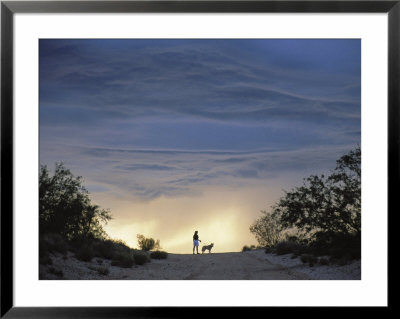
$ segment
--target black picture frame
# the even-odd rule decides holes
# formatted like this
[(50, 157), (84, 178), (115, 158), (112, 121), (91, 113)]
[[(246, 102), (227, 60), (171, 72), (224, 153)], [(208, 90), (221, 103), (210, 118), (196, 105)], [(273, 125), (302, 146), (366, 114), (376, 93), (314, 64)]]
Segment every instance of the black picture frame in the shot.
[[(125, 12), (198, 13), (246, 12), (293, 13), (299, 12), (316, 13), (388, 13), (388, 206), (388, 220), (393, 214), (398, 213), (399, 166), (399, 156), (400, 130), (398, 125), (400, 112), (400, 0), (390, 1), (369, 0), (341, 1), (312, 0), (304, 1), (260, 0), (262, 1), (1, 1), (1, 282), (1, 317), (12, 318), (101, 318), (166, 317), (170, 318), (208, 316), (224, 316), (228, 313), (224, 307), (198, 309), (194, 310), (189, 307), (146, 308), (142, 307), (29, 307), (15, 307), (13, 301), (13, 135), (13, 21), (15, 13), (114, 13)], [(243, 308), (234, 310), (236, 315), (248, 315), (248, 309)], [(291, 307), (294, 312), (299, 315), (306, 309)], [(390, 308), (390, 297), (387, 304)]]

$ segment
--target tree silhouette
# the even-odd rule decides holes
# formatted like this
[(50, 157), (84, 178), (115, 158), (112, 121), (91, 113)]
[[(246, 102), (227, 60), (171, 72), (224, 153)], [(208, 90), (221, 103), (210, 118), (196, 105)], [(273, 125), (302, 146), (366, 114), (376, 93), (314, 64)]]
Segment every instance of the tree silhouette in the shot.
[(264, 212), (264, 217), (257, 219), (250, 229), (255, 235), (260, 244), (271, 243), (271, 238), (275, 238), (279, 230), (294, 228), (303, 234), (315, 235), (317, 239), (323, 238), (328, 241), (339, 236), (355, 236), (360, 239), (361, 233), (361, 148), (357, 147), (336, 161), (336, 167), (329, 177), (312, 175), (304, 179), (303, 185), (285, 193), (273, 207), (270, 215)]
[(267, 213), (265, 210), (260, 212), (264, 215), (256, 220), (250, 227), (250, 232), (254, 234), (259, 244), (263, 247), (272, 247), (279, 242), (282, 238), (282, 230), (278, 219), (276, 214)]
[(107, 210), (102, 209), (98, 206), (92, 204), (87, 190), (82, 184), (82, 177), (76, 177), (71, 173), (69, 169), (65, 168), (63, 163), (56, 163), (54, 175), (51, 177), (46, 165), (41, 165), (39, 179), (39, 228), (40, 234), (49, 233), (54, 233), (59, 234), (68, 239), (97, 238), (104, 238), (106, 234), (102, 226), (103, 223), (107, 223), (111, 218), (111, 213)]
[(326, 178), (324, 175), (318, 176), (313, 175), (305, 179), (303, 186), (296, 188), (288, 193), (279, 201), (274, 210), (280, 216), (280, 220), (283, 227), (292, 227), (309, 232), (314, 231), (319, 231), (331, 233), (354, 234), (361, 232), (361, 149), (358, 147), (342, 157), (337, 161), (336, 167), (331, 175)]

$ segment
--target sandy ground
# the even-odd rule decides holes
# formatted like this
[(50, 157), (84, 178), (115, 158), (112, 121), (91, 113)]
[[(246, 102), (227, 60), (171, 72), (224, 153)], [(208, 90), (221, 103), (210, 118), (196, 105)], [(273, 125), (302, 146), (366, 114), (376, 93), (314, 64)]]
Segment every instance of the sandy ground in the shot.
[[(112, 266), (110, 260), (95, 258), (90, 262), (82, 262), (74, 258), (71, 252), (66, 258), (61, 255), (52, 255), (53, 264), (46, 266), (40, 265), (40, 279), (69, 279), (73, 280), (84, 279), (113, 280), (117, 279), (134, 280), (311, 280), (315, 279), (328, 280), (361, 280), (361, 271), (360, 260), (349, 265), (341, 266), (324, 266), (318, 265), (311, 267), (302, 263), (299, 258), (291, 259), (289, 255), (278, 256), (271, 254), (267, 254), (262, 250), (252, 250), (254, 251), (223, 253), (207, 253), (198, 255), (186, 254), (169, 254), (167, 259), (159, 260), (152, 260), (141, 267), (136, 265), (131, 268), (123, 268)], [(109, 272), (106, 276), (99, 273), (99, 269), (108, 268)]]

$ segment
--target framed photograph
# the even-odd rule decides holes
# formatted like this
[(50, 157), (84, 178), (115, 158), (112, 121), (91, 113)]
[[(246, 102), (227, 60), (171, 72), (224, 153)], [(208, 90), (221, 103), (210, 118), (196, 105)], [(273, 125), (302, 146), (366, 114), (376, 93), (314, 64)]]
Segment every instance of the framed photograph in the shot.
[(244, 312), (261, 307), (389, 307), (388, 285), (389, 243), (389, 213), (397, 209), (394, 194), (399, 185), (399, 85), (400, 5), (397, 1), (1, 1), (1, 316), (20, 317), (156, 317), (203, 316), (212, 308), (220, 316), (230, 307)]

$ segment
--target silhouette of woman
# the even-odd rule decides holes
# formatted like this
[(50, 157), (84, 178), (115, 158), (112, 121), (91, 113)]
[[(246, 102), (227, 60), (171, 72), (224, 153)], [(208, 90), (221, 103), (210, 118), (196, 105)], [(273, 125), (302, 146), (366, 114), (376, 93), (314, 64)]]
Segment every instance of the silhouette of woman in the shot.
[(198, 231), (195, 231), (194, 235), (193, 236), (193, 254), (195, 254), (195, 247), (198, 255), (199, 254), (198, 250), (199, 242), (201, 242), (201, 240), (199, 240)]

